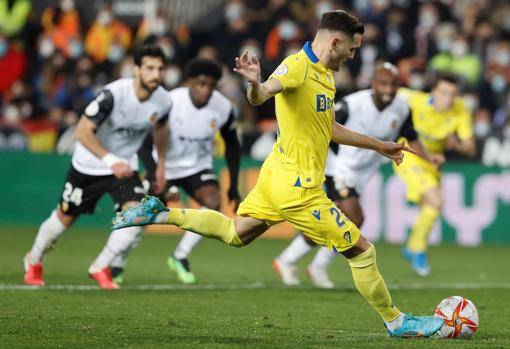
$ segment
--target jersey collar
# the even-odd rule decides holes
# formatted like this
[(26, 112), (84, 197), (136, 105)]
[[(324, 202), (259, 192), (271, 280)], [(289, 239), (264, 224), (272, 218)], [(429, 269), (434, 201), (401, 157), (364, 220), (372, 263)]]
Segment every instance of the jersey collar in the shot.
[(312, 49), (311, 45), (312, 44), (308, 41), (304, 44), (303, 49), (308, 58), (314, 63), (320, 62), (317, 56), (315, 54)]

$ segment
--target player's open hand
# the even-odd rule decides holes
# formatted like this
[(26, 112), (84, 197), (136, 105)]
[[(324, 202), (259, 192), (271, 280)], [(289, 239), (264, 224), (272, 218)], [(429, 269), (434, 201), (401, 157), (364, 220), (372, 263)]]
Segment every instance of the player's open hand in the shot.
[(111, 168), (114, 176), (119, 179), (127, 178), (131, 176), (132, 176), (133, 172), (129, 164), (123, 162), (119, 162), (112, 165)]
[(233, 69), (233, 71), (239, 74), (250, 83), (256, 83), (260, 82), (260, 74), (261, 70), (259, 61), (255, 54), (252, 55), (251, 59), (250, 59), (248, 51), (245, 51), (241, 56), (235, 58), (235, 66)]
[(413, 154), (417, 154), (416, 150), (408, 146), (406, 146), (404, 142), (399, 143), (389, 142), (382, 142), (381, 146), (377, 152), (395, 162), (399, 166), (403, 160), (404, 156), (404, 151), (412, 152)]

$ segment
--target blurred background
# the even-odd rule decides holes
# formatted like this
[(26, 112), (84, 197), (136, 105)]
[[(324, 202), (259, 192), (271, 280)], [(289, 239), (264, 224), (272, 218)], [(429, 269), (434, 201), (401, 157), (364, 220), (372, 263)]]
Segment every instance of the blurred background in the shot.
[[(435, 241), (454, 240), (466, 245), (475, 245), (485, 241), (510, 242), (508, 227), (510, 206), (510, 2), (503, 0), (452, 0), (430, 1), (406, 0), (358, 0), (344, 1), (322, 0), (113, 0), (0, 0), (0, 159), (2, 163), (1, 187), (15, 202), (1, 204), (0, 223), (32, 223), (23, 212), (42, 211), (33, 215), (35, 225), (56, 202), (74, 144), (73, 130), (82, 110), (104, 84), (115, 79), (131, 76), (133, 64), (131, 53), (144, 42), (157, 42), (167, 55), (168, 63), (164, 77), (165, 88), (171, 89), (182, 83), (184, 65), (190, 59), (198, 56), (218, 59), (224, 66), (224, 74), (218, 89), (232, 101), (236, 109), (246, 168), (255, 169), (268, 153), (275, 138), (276, 123), (273, 103), (269, 102), (254, 109), (245, 98), (245, 84), (232, 71), (235, 56), (248, 49), (260, 58), (265, 79), (285, 56), (297, 52), (306, 40), (312, 39), (321, 15), (325, 11), (341, 8), (357, 14), (365, 24), (363, 44), (355, 59), (334, 75), (338, 98), (353, 91), (369, 87), (374, 65), (381, 60), (393, 62), (399, 67), (401, 85), (427, 91), (435, 73), (442, 71), (454, 72), (461, 77), (463, 98), (472, 112), (474, 130), (478, 145), (477, 157), (468, 161), (455, 154), (449, 154), (443, 183), (446, 199), (444, 217), (432, 236)], [(402, 184), (392, 174), (388, 166), (373, 180), (364, 196), (367, 211), (365, 229), (370, 238), (401, 242), (414, 218), (415, 208), (407, 205)], [(246, 194), (256, 177), (246, 170), (242, 184)], [(38, 198), (27, 203), (19, 198)]]

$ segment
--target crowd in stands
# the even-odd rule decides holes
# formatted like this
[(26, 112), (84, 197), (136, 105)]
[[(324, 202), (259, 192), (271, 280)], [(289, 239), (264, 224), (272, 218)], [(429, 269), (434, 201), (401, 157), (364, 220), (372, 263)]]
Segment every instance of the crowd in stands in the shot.
[[(387, 60), (399, 66), (401, 84), (414, 89), (427, 90), (435, 73), (442, 71), (454, 72), (461, 78), (464, 98), (473, 115), (475, 136), (481, 140), (495, 132), (510, 138), (510, 2), (502, 0), (452, 0), (430, 1), (404, 0), (356, 0), (346, 1), (324, 0), (225, 0), (221, 10), (206, 16), (221, 16), (216, 22), (204, 17), (200, 22), (172, 28), (171, 14), (160, 9), (140, 20), (137, 26), (129, 26), (117, 17), (111, 5), (106, 2), (95, 9), (95, 17), (87, 20), (81, 17), (77, 0), (56, 0), (40, 14), (34, 13), (31, 0), (0, 0), (0, 149), (67, 152), (72, 141), (72, 130), (84, 107), (104, 84), (115, 79), (131, 76), (133, 64), (131, 52), (144, 42), (156, 42), (163, 48), (169, 63), (164, 75), (164, 84), (169, 90), (184, 82), (183, 71), (186, 61), (196, 56), (215, 58), (224, 64), (224, 76), (218, 87), (235, 104), (242, 132), (248, 145), (261, 134), (270, 133), (276, 128), (273, 104), (269, 102), (255, 109), (246, 102), (244, 82), (232, 72), (234, 58), (246, 50), (260, 58), (265, 79), (284, 57), (299, 50), (305, 41), (312, 38), (322, 12), (342, 8), (356, 13), (365, 22), (365, 33), (362, 46), (355, 59), (334, 75), (338, 97), (369, 86), (374, 66), (379, 60)], [(206, 22), (216, 23), (212, 29)]]

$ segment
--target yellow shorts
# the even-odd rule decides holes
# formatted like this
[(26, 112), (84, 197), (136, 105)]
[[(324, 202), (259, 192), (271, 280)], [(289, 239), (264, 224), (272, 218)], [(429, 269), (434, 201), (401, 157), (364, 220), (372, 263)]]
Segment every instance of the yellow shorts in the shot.
[(418, 156), (410, 153), (406, 153), (403, 161), (399, 166), (393, 165), (394, 172), (405, 182), (407, 193), (407, 199), (411, 202), (416, 203), (420, 202), (423, 194), (433, 188), (439, 188), (441, 173), (430, 164), (430, 163)]
[(339, 252), (347, 250), (354, 246), (359, 239), (360, 233), (358, 229), (334, 204), (327, 196), (321, 187), (313, 188), (296, 187), (290, 183), (287, 176), (283, 176), (274, 160), (270, 156), (265, 162), (261, 169), (258, 180), (256, 185), (241, 204), (237, 212), (240, 215), (246, 215), (264, 221), (270, 226), (283, 221), (287, 221), (319, 245), (322, 245)]

